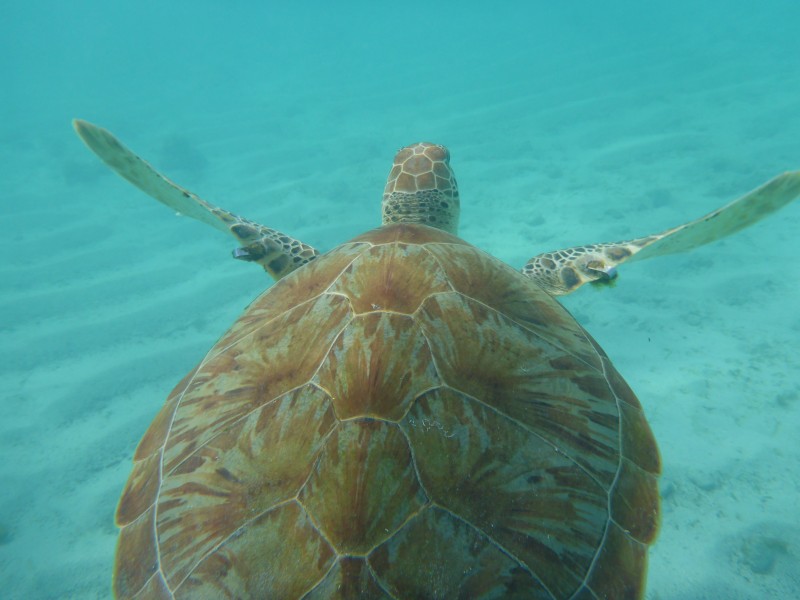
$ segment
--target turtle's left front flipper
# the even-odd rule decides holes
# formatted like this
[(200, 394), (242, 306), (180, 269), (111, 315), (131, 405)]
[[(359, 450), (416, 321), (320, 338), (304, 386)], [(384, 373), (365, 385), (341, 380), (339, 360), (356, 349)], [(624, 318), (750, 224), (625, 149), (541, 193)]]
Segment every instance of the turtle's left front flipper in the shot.
[(88, 122), (76, 119), (72, 122), (75, 130), (84, 143), (115, 172), (155, 199), (181, 214), (195, 219), (233, 236), (243, 245), (232, 253), (236, 259), (259, 263), (273, 277), (277, 280), (317, 257), (319, 252), (312, 247), (275, 230), (243, 218), (207, 202), (171, 181), (125, 146), (110, 132)]
[(586, 283), (610, 281), (616, 276), (616, 267), (625, 262), (645, 259), (663, 255), (687, 251), (730, 235), (753, 224), (786, 205), (800, 196), (800, 170), (781, 174), (750, 193), (698, 219), (663, 232), (632, 240), (583, 246), (541, 254), (531, 258), (522, 270), (523, 274), (533, 279), (553, 295), (564, 295), (574, 291)]

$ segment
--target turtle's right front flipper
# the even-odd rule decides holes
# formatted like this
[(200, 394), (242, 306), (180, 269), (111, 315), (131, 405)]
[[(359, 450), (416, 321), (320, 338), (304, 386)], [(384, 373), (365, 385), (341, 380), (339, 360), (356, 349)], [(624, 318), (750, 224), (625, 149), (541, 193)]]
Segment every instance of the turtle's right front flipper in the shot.
[(320, 253), (312, 247), (275, 230), (240, 217), (205, 201), (171, 181), (130, 150), (108, 131), (85, 121), (75, 119), (72, 124), (82, 141), (115, 172), (155, 199), (181, 214), (195, 219), (234, 236), (243, 246), (234, 251), (234, 258), (259, 263), (272, 277), (277, 280), (317, 257)]
[(800, 170), (781, 174), (749, 193), (712, 212), (692, 221), (659, 233), (631, 240), (574, 247), (533, 256), (522, 269), (522, 273), (534, 280), (551, 294), (560, 295), (571, 293), (586, 283), (611, 281), (616, 277), (618, 264), (687, 251), (723, 238), (744, 229), (780, 209), (800, 197)]

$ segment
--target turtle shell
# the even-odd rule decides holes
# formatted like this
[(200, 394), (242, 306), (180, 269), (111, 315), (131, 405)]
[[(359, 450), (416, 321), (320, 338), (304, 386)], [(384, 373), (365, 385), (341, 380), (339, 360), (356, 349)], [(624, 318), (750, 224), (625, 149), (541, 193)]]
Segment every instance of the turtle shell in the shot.
[(285, 277), (252, 304), (191, 373), (174, 389), (137, 448), (134, 467), (115, 515), (121, 529), (115, 565), (114, 594), (124, 598), (637, 598), (643, 595), (648, 545), (655, 538), (658, 522), (658, 451), (639, 402), (600, 348), (566, 310), (528, 278), (458, 238), (423, 225), (385, 226), (352, 240)]

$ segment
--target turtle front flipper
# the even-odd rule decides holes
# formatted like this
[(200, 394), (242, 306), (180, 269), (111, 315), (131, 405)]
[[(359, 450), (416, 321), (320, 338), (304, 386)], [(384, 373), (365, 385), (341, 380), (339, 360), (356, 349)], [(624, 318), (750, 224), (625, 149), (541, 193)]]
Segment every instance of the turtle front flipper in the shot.
[(259, 263), (271, 276), (277, 280), (317, 257), (320, 253), (312, 247), (275, 230), (245, 219), (207, 202), (168, 179), (124, 145), (108, 131), (85, 121), (76, 119), (72, 122), (75, 130), (84, 143), (115, 172), (155, 199), (182, 215), (188, 216), (234, 236), (243, 245), (232, 253), (234, 258)]
[(616, 267), (624, 262), (645, 259), (663, 255), (687, 251), (730, 235), (753, 224), (784, 206), (800, 196), (800, 170), (781, 174), (744, 196), (698, 219), (660, 233), (626, 241), (588, 245), (541, 254), (531, 258), (521, 271), (553, 295), (563, 295), (573, 292), (587, 282), (608, 282), (616, 278)]

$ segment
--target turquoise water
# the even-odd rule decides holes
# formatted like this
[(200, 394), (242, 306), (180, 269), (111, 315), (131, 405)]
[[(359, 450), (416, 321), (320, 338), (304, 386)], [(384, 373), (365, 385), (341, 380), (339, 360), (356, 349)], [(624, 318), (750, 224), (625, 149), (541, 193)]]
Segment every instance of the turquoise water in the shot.
[[(570, 2), (568, 7), (455, 2), (386, 4), (364, 2), (275, 4), (199, 2), (42, 3), (6, 5), (0, 28), (0, 176), (3, 182), (0, 370), (0, 595), (4, 598), (107, 598), (116, 533), (112, 515), (137, 442), (169, 391), (270, 281), (258, 269), (229, 259), (234, 242), (202, 225), (178, 218), (109, 172), (76, 139), (69, 120), (78, 116), (108, 128), (169, 176), (208, 200), (325, 249), (379, 224), (379, 200), (392, 155), (402, 145), (425, 139), (448, 145), (461, 189), (463, 237), (517, 267), (539, 252), (580, 244), (636, 237), (693, 219), (741, 195), (782, 171), (800, 168), (800, 3)], [(796, 514), (800, 461), (796, 432), (800, 426), (800, 322), (799, 207), (794, 204), (775, 217), (724, 241), (687, 254), (624, 266), (614, 289), (583, 289), (563, 302), (602, 345), (641, 399), (664, 454), (663, 520), (660, 538), (650, 553), (649, 599), (800, 597), (800, 526)]]

